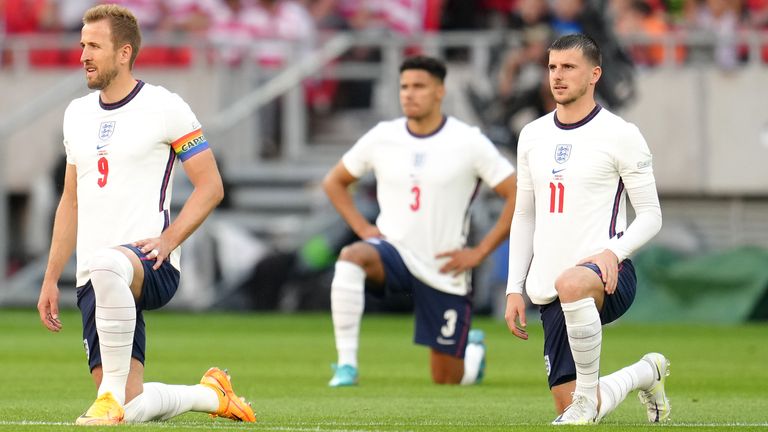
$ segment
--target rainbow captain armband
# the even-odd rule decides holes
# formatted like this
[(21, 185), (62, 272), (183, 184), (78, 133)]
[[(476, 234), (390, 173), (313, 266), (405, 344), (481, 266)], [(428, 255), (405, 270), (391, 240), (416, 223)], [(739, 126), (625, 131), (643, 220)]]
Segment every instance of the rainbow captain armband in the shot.
[(172, 143), (171, 145), (176, 154), (183, 163), (191, 157), (209, 148), (209, 145), (202, 132), (202, 129), (198, 129), (183, 136)]

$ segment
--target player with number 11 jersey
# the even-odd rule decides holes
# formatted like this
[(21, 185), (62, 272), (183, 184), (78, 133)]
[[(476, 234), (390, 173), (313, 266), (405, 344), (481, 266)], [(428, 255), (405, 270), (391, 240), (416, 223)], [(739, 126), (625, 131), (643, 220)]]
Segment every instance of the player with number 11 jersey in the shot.
[(635, 249), (620, 240), (627, 225), (626, 210), (626, 189), (641, 188), (655, 183), (649, 148), (637, 127), (597, 105), (587, 117), (575, 124), (560, 123), (553, 112), (529, 124), (523, 129), (518, 146), (518, 189), (534, 191), (536, 221), (533, 245), (533, 255), (525, 290), (535, 304), (548, 304), (556, 298), (555, 279), (563, 270), (576, 264), (579, 260), (608, 248), (616, 252), (621, 262)]

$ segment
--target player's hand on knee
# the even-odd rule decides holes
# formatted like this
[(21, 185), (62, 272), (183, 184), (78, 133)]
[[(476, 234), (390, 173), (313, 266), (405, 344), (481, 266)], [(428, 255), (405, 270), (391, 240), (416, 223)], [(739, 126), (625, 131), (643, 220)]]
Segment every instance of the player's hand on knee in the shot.
[(147, 260), (155, 260), (155, 263), (152, 268), (155, 270), (159, 269), (163, 262), (163, 261), (167, 259), (172, 249), (162, 240), (162, 236), (156, 238), (144, 239), (132, 243), (132, 245), (140, 249), (140, 250), (145, 256), (140, 258), (142, 261)]
[(524, 340), (528, 340), (528, 334), (525, 328), (527, 325), (525, 311), (525, 303), (522, 294), (511, 293), (507, 295), (505, 315), (505, 320), (510, 331), (517, 337)]
[(477, 266), (481, 263), (484, 257), (476, 248), (466, 248), (437, 254), (435, 258), (450, 258), (440, 269), (440, 273), (451, 273), (455, 276), (460, 274)]
[(359, 229), (355, 231), (359, 238), (363, 240), (371, 238), (382, 238), (384, 237), (378, 227), (372, 224), (368, 224), (368, 225)]
[(580, 261), (579, 264), (590, 263), (596, 264), (601, 271), (605, 292), (608, 296), (614, 293), (616, 289), (618, 281), (618, 258), (612, 250), (606, 249), (601, 253), (591, 256)]

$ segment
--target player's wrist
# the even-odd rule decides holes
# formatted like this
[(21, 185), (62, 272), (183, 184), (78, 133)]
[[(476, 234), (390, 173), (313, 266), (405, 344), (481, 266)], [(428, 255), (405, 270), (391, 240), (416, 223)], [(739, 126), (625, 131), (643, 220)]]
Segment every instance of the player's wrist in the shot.
[(604, 251), (604, 253), (608, 253), (615, 259), (617, 264), (621, 262), (623, 260), (622, 259), (617, 252), (610, 248), (606, 248)]

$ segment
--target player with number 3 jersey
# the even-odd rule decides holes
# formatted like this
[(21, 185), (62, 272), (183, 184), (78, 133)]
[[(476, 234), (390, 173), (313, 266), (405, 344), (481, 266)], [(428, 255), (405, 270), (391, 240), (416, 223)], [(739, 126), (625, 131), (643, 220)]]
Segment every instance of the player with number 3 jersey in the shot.
[[(484, 350), (481, 332), (471, 331), (470, 271), (501, 243), (508, 232), (514, 207), (515, 187), (514, 168), (479, 130), (441, 112), (441, 104), (444, 94), (445, 66), (438, 60), (426, 57), (414, 57), (405, 60), (400, 69), (400, 102), (405, 117), (394, 120), (381, 122), (358, 140), (326, 177), (324, 187), (332, 203), (361, 240), (343, 249), (336, 264), (331, 291), (331, 303), (338, 359), (330, 386), (336, 387), (356, 384), (359, 329), (364, 306), (364, 287), (367, 280), (375, 292), (403, 292), (413, 296), (415, 311), (415, 342), (431, 347), (432, 378), (436, 383), (467, 384), (479, 382), (483, 375)], [(498, 222), (475, 247), (466, 247), (469, 224), (469, 208), (482, 181), (506, 200)], [(380, 214), (373, 226), (354, 207), (348, 187), (369, 171), (375, 174)]]

